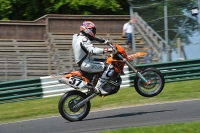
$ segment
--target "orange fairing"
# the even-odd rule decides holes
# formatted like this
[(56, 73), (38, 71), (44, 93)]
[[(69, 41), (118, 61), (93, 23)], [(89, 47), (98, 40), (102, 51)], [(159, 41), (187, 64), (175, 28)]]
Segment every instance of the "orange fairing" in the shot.
[(106, 61), (107, 64), (112, 64), (113, 59), (112, 56), (110, 57), (108, 57)]
[(117, 51), (120, 53), (128, 60), (128, 58), (124, 48), (118, 44), (116, 44)]
[(148, 53), (144, 52), (136, 52), (136, 53), (129, 55), (128, 56), (128, 60), (142, 56), (146, 55)]
[(119, 60), (115, 60), (111, 57), (113, 56), (111, 56), (107, 58), (106, 63), (108, 64), (112, 64), (114, 67), (115, 72), (122, 73), (123, 71), (123, 70), (125, 63), (123, 61)]
[(90, 82), (88, 81), (90, 80), (85, 77), (81, 75), (80, 71), (74, 71), (70, 72), (70, 73), (65, 75), (66, 78), (70, 78), (72, 76), (77, 76), (82, 77), (83, 80), (87, 82)]

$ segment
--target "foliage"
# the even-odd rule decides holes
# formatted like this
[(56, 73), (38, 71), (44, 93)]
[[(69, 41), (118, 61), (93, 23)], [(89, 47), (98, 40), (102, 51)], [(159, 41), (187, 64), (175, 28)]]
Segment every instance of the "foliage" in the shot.
[(0, 13), (0, 18), (5, 20), (8, 19), (8, 15), (13, 12), (9, 9), (11, 9), (11, 2), (10, 1), (0, 0), (0, 6), (1, 4)]
[(84, 15), (92, 15), (90, 14), (96, 15), (94, 14), (103, 15), (124, 14), (128, 14), (129, 12), (124, 13), (122, 6), (126, 6), (127, 10), (128, 4), (129, 3), (125, 2), (121, 5), (122, 0), (103, 0), (99, 1), (93, 0), (28, 0), (30, 1), (24, 0), (2, 0), (0, 1), (1, 7), (1, 12), (0, 17), (1, 19), (22, 20), (31, 20), (36, 19), (44, 15), (49, 14), (63, 14)]

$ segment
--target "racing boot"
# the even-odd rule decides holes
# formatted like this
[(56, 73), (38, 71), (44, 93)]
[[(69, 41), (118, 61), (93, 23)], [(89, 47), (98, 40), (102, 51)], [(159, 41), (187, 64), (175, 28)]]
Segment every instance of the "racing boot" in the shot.
[(107, 95), (109, 93), (107, 92), (103, 89), (103, 87), (107, 82), (113, 74), (114, 72), (114, 71), (111, 67), (113, 66), (109, 66), (107, 70), (105, 71), (104, 72), (100, 78), (99, 79), (95, 87), (95, 89), (96, 93), (100, 93), (104, 95)]
[(96, 93), (100, 93), (101, 94), (106, 95), (109, 93), (107, 92), (101, 87), (105, 86), (103, 85), (106, 84), (108, 79), (107, 80), (105, 79), (99, 78), (99, 79), (95, 87), (95, 88)]

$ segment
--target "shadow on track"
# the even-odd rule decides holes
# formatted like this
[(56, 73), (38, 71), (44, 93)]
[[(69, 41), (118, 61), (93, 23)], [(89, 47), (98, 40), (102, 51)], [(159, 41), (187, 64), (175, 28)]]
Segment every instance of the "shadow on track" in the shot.
[(140, 112), (134, 113), (136, 112), (130, 113), (125, 113), (111, 116), (100, 117), (96, 118), (86, 119), (82, 121), (94, 120), (99, 119), (109, 118), (124, 117), (134, 116), (147, 114), (152, 113), (162, 113), (163, 112), (174, 111), (178, 109), (174, 109), (172, 110), (162, 110), (147, 112)]

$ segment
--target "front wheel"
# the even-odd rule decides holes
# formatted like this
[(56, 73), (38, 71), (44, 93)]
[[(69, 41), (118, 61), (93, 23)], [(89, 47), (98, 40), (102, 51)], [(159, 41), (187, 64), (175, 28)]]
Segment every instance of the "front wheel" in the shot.
[(59, 111), (62, 117), (67, 120), (72, 122), (75, 121), (79, 121), (83, 119), (87, 116), (90, 111), (90, 107), (91, 107), (90, 101), (89, 101), (79, 108), (75, 107), (75, 105), (84, 99), (88, 97), (82, 92), (78, 91), (68, 91), (70, 92), (66, 92), (60, 99), (58, 106)]
[(152, 97), (157, 95), (162, 91), (164, 87), (165, 81), (163, 74), (158, 70), (155, 68), (149, 68), (145, 69), (146, 70), (140, 72), (146, 80), (150, 82), (150, 84), (146, 85), (144, 81), (137, 76), (134, 80), (134, 86), (136, 91), (141, 95), (145, 97)]

